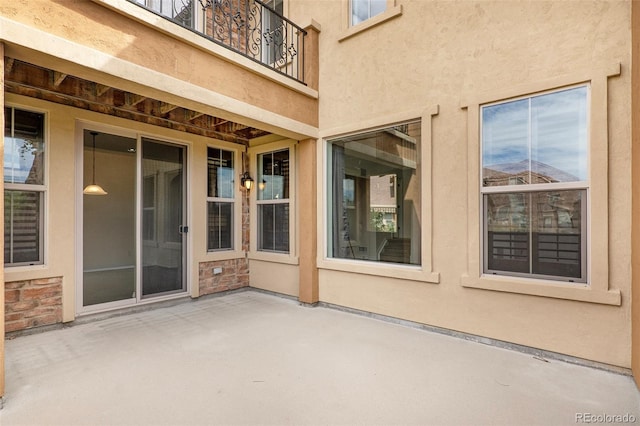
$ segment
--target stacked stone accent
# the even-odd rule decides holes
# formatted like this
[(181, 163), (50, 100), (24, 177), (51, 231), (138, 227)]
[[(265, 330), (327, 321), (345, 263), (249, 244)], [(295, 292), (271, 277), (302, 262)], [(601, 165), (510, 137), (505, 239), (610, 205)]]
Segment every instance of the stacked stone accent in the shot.
[(54, 324), (62, 322), (62, 277), (48, 278), (9, 282), (5, 282), (5, 332), (11, 332), (41, 326)]
[[(237, 258), (228, 260), (204, 262), (199, 263), (199, 294), (200, 296), (249, 286), (249, 261), (245, 258)], [(248, 253), (250, 240), (249, 228), (249, 192), (241, 188), (243, 192), (242, 201), (242, 250)], [(243, 170), (249, 170), (249, 160), (248, 156), (244, 156)], [(222, 268), (222, 273), (218, 274), (214, 274), (214, 268)]]
[[(249, 272), (248, 261), (244, 258), (219, 261), (203, 262), (199, 263), (199, 288), (201, 296), (214, 293), (246, 287), (249, 285)], [(218, 274), (214, 274), (214, 268), (222, 268), (222, 273)]]

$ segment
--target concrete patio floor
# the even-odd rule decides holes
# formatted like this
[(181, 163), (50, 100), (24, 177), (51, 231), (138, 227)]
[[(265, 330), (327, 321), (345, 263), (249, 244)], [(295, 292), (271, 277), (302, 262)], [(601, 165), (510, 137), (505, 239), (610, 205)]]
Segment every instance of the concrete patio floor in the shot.
[(246, 291), (113, 318), (7, 340), (7, 383), (5, 405), (0, 414), (1, 425), (121, 425), (301, 424), (540, 425), (574, 425), (580, 412), (600, 416), (632, 415), (640, 424), (640, 395), (631, 377), (554, 360), (544, 362), (534, 356), (323, 307), (311, 308), (300, 306), (294, 301), (252, 291)]

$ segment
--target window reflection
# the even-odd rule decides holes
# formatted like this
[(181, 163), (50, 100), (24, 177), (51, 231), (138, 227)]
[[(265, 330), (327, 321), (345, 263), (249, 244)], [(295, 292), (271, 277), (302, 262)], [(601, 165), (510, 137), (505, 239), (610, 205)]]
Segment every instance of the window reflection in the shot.
[(482, 108), (482, 126), (483, 148), (482, 152), (483, 174), (483, 186), (494, 186), (587, 181), (587, 86), (575, 88)]
[[(44, 185), (44, 138), (43, 129), (44, 118), (43, 114), (15, 109), (14, 114), (14, 126), (12, 130), (10, 120), (5, 120), (4, 180), (7, 183), (22, 183), (40, 185)], [(11, 114), (9, 110), (5, 110), (5, 116), (10, 118)]]
[(521, 193), (485, 194), (487, 239), (486, 244), (487, 270), (492, 271), (506, 271), (520, 273), (530, 273), (550, 276), (578, 278), (582, 276), (582, 217), (586, 190), (568, 190)]
[(420, 220), (421, 216), (419, 145), (421, 135), (420, 122), (411, 122), (378, 130), (332, 140), (330, 144), (328, 165), (330, 170), (328, 214), (331, 220), (329, 227), (329, 257), (408, 264), (421, 264)]

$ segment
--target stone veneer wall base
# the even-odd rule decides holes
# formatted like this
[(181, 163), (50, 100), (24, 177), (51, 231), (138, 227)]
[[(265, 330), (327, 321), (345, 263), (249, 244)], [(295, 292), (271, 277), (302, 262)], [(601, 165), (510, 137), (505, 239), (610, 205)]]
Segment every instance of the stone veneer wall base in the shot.
[(47, 278), (9, 282), (5, 282), (5, 333), (7, 333), (55, 324), (62, 323), (62, 277)]

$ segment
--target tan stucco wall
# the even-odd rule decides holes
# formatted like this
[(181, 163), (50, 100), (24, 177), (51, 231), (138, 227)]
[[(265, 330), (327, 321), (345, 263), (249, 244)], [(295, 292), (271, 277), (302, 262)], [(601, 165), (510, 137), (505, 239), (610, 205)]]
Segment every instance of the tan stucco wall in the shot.
[[(292, 2), (292, 16), (311, 16), (323, 26), (320, 38), (320, 135), (327, 138), (341, 132), (388, 124), (399, 112), (425, 109), (429, 105), (439, 105), (439, 113), (432, 121), (432, 164), (426, 166), (432, 177), (432, 211), (425, 213), (433, 222), (432, 249), (434, 272), (440, 274), (439, 284), (335, 271), (327, 261), (320, 272), (320, 301), (342, 305), (626, 367), (631, 366), (630, 287), (631, 166), (630, 153), (630, 3), (621, 2), (494, 2), (397, 0), (403, 14), (339, 42), (346, 29), (342, 21), (346, 1)], [(592, 180), (608, 178), (608, 289), (621, 294), (620, 306), (477, 289), (462, 287), (461, 278), (468, 273), (467, 253), (469, 241), (478, 238), (467, 230), (469, 193), (479, 189), (468, 186), (469, 118), (475, 116), (461, 107), (470, 98), (531, 83), (545, 82), (561, 75), (591, 75), (594, 69), (606, 68), (621, 62), (621, 75), (608, 78), (608, 174), (591, 176)], [(597, 149), (607, 140), (590, 140)], [(319, 257), (324, 258), (325, 248), (321, 245)], [(592, 231), (600, 225), (592, 222)], [(603, 242), (591, 240), (593, 246)]]
[(249, 266), (250, 274), (250, 286), (256, 288), (297, 297), (299, 294), (299, 269), (298, 265), (271, 262), (252, 259)]
[(632, 8), (632, 82), (631, 90), (632, 96), (632, 171), (632, 197), (633, 201), (632, 212), (632, 267), (633, 271), (632, 282), (632, 310), (631, 314), (632, 330), (632, 367), (636, 383), (640, 389), (640, 3), (634, 1)]
[[(189, 89), (198, 94), (198, 87), (215, 93), (217, 97), (207, 100), (205, 95), (199, 105), (188, 101), (198, 96), (187, 96), (183, 99), (173, 96), (163, 100), (199, 110), (204, 106), (219, 108), (212, 111), (225, 118), (262, 128), (271, 126), (276, 121), (260, 114), (260, 110), (270, 111), (272, 119), (276, 115), (314, 128), (317, 124), (317, 93), (297, 83), (288, 86), (280, 82), (290, 80), (246, 59), (252, 69), (236, 65), (232, 60), (242, 57), (175, 25), (171, 24), (128, 2), (72, 1), (56, 2), (44, 0), (37, 0), (24, 7), (11, 3), (3, 3), (0, 7), (0, 19), (5, 18), (5, 29), (0, 32), (0, 39), (5, 38), (8, 46), (6, 55), (133, 92), (160, 98), (175, 91), (171, 82), (156, 80), (157, 75), (194, 85)], [(105, 4), (114, 3), (118, 6), (133, 8), (131, 13), (175, 31), (171, 36), (122, 13), (115, 12)], [(234, 114), (225, 108), (226, 97), (258, 109), (253, 114), (245, 116)], [(57, 37), (71, 45), (62, 47)], [(24, 36), (31, 32), (33, 37), (25, 42)], [(121, 73), (122, 81), (113, 77)], [(50, 41), (43, 44), (42, 36)], [(132, 64), (139, 68), (127, 68)]]

